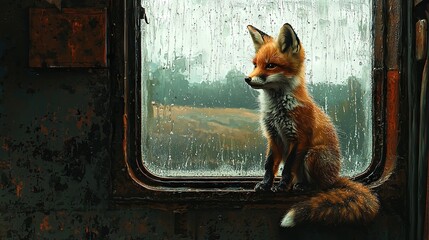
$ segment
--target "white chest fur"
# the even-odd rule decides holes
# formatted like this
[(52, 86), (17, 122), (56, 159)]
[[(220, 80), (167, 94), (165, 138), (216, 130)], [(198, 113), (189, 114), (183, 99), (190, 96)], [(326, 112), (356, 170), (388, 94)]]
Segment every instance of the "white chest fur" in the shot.
[(300, 104), (297, 100), (291, 93), (279, 91), (269, 91), (265, 90), (261, 92), (259, 97), (261, 112), (261, 125), (262, 129), (272, 137), (276, 138), (280, 138), (283, 142), (287, 142), (296, 139), (296, 124), (294, 120), (290, 115), (291, 111), (295, 109)]

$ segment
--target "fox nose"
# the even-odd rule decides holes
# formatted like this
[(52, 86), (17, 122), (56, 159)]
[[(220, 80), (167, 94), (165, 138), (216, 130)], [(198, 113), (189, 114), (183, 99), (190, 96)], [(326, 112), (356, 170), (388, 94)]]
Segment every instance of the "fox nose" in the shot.
[(246, 77), (245, 80), (246, 83), (250, 83), (252, 79), (250, 78), (252, 77)]

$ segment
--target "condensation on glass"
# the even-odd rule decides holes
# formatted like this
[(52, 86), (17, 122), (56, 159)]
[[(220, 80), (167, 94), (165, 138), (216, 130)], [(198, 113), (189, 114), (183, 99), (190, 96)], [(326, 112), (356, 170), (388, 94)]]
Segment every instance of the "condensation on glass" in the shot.
[(252, 70), (253, 44), (245, 26), (251, 24), (276, 37), (281, 26), (287, 22), (293, 26), (306, 50), (306, 68), (308, 88), (318, 103), (331, 117), (338, 130), (343, 156), (342, 174), (352, 176), (365, 170), (372, 159), (372, 90), (372, 10), (371, 0), (323, 1), (301, 0), (284, 1), (276, 0), (229, 0), (215, 1), (193, 0), (145, 0), (141, 3), (147, 10), (150, 25), (142, 24), (142, 110), (142, 160), (150, 172), (162, 176), (262, 176), (266, 142), (260, 132), (257, 100), (258, 92), (249, 88), (244, 82), (244, 76)]

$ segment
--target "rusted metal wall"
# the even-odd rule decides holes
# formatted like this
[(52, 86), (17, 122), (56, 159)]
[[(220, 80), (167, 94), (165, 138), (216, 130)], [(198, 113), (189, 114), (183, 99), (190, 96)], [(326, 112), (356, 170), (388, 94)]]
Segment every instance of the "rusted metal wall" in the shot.
[[(0, 239), (42, 239), (46, 237), (69, 238), (85, 238), (92, 231), (97, 231), (100, 237), (106, 227), (117, 225), (114, 220), (110, 223), (102, 223), (111, 218), (98, 216), (107, 209), (110, 190), (110, 178), (109, 174), (111, 157), (108, 146), (110, 141), (109, 80), (107, 69), (32, 69), (28, 67), (29, 39), (29, 20), (28, 13), (30, 7), (52, 7), (41, 1), (23, 1), (8, 0), (0, 2), (0, 169)], [(81, 5), (104, 7), (106, 3), (99, 1), (81, 1)]]
[[(29, 37), (29, 24), (28, 9), (32, 7), (52, 7), (43, 0), (1, 0), (0, 5), (0, 187), (0, 239), (293, 239), (404, 239), (405, 229), (403, 218), (398, 210), (403, 199), (399, 195), (391, 200), (382, 200), (382, 213), (372, 226), (346, 226), (340, 227), (304, 226), (289, 230), (280, 228), (278, 224), (283, 212), (270, 205), (217, 207), (212, 203), (196, 207), (192, 204), (161, 204), (138, 202), (116, 202), (111, 195), (123, 184), (133, 186), (131, 179), (127, 176), (121, 154), (121, 116), (120, 108), (122, 99), (117, 77), (108, 69), (96, 68), (60, 69), (34, 69), (28, 67)], [(88, 0), (84, 1), (63, 1), (62, 5), (66, 7), (88, 7), (107, 8), (118, 5), (105, 0)], [(393, 185), (389, 192), (394, 192), (397, 186)], [(119, 29), (110, 29), (113, 34)]]

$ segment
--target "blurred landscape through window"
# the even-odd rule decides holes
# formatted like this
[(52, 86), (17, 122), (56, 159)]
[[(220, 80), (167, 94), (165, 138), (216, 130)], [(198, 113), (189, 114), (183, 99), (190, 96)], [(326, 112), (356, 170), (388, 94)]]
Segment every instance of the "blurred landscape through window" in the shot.
[(260, 132), (257, 97), (259, 93), (246, 85), (243, 77), (253, 69), (251, 60), (254, 55), (253, 43), (246, 27), (250, 24), (275, 37), (281, 27), (286, 21), (294, 27), (306, 51), (306, 68), (308, 88), (316, 101), (331, 117), (338, 131), (343, 155), (342, 175), (352, 176), (366, 170), (372, 158), (372, 75), (372, 0), (336, 0), (332, 1), (298, 0), (285, 1), (229, 0), (218, 1), (190, 0), (163, 0), (153, 1), (143, 0), (142, 5), (146, 8), (150, 24), (142, 24), (142, 81), (141, 85), (142, 107), (142, 150), (144, 165), (153, 173), (160, 176), (263, 176), (266, 142)]

